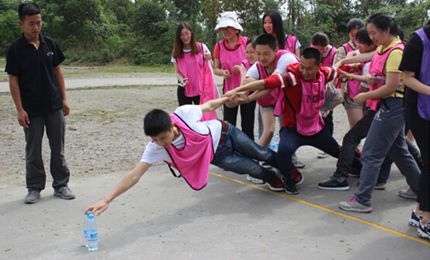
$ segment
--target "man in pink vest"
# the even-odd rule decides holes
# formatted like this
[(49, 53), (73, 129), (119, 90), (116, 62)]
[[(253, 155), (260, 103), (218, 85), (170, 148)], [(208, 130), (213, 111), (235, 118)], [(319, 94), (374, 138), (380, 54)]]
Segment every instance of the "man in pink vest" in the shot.
[[(337, 51), (336, 47), (332, 46), (328, 37), (324, 32), (317, 32), (312, 36), (311, 43), (311, 47), (318, 49), (321, 54), (321, 66), (333, 66), (334, 64), (335, 56)], [(330, 133), (333, 135), (334, 130), (333, 117), (333, 110), (325, 111), (323, 118), (324, 118), (324, 122)], [(328, 157), (328, 154), (320, 152), (317, 158), (322, 159)], [(327, 84), (333, 84), (331, 82)], [(335, 87), (333, 86), (327, 86), (330, 87)]]
[(280, 131), (280, 141), (277, 155), (278, 167), (282, 174), (285, 184), (285, 191), (290, 194), (298, 194), (297, 188), (291, 176), (291, 157), (300, 146), (307, 145), (313, 146), (337, 158), (339, 154), (339, 145), (329, 132), (325, 126), (320, 110), (324, 103), (326, 90), (326, 84), (336, 78), (338, 74), (334, 67), (321, 67), (321, 54), (317, 49), (310, 47), (303, 51), (299, 63), (288, 65), (286, 74), (274, 74), (266, 79), (251, 82), (224, 94), (230, 98), (246, 99), (241, 92), (252, 91), (266, 89), (281, 88), (285, 96), (282, 114), (282, 128)]
[[(177, 108), (174, 113), (170, 115), (166, 112), (158, 109), (151, 110), (144, 118), (144, 130), (146, 135), (151, 137), (152, 141), (148, 143), (140, 162), (120, 182), (111, 192), (98, 202), (88, 207), (85, 212), (89, 210), (98, 215), (107, 209), (109, 203), (136, 184), (143, 175), (153, 164), (164, 161), (169, 164), (173, 174), (177, 177), (182, 177), (193, 190), (202, 190), (207, 184), (209, 172), (209, 165), (213, 164), (221, 168), (241, 174), (248, 174), (256, 178), (261, 179), (274, 191), (283, 191), (284, 185), (273, 168), (269, 169), (261, 166), (258, 162), (264, 162), (273, 167), (277, 167), (276, 153), (268, 148), (262, 147), (255, 143), (245, 134), (237, 128), (229, 123), (218, 120), (201, 121), (204, 112), (212, 112), (228, 101), (228, 97), (213, 100), (201, 105), (185, 105)], [(175, 174), (172, 167), (179, 171), (179, 175)]]

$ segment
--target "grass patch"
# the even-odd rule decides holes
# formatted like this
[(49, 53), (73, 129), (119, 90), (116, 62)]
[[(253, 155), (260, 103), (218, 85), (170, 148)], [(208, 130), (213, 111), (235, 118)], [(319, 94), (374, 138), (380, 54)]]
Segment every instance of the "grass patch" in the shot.
[(126, 74), (128, 75), (132, 74), (151, 73), (174, 73), (174, 68), (170, 65), (164, 65), (144, 66), (140, 66), (128, 64), (109, 64), (104, 66), (75, 66), (71, 65), (63, 66), (64, 75), (68, 78), (86, 78), (90, 77), (117, 76), (122, 74)]
[[(112, 63), (107, 65), (101, 66), (88, 66), (80, 64), (63, 65), (63, 71), (66, 78), (79, 78), (102, 77), (111, 77), (123, 75), (137, 74), (150, 73), (174, 73), (173, 65), (154, 65), (150, 66), (142, 65), (140, 66), (131, 64), (121, 63)], [(4, 72), (5, 60), (4, 58), (0, 58), (0, 68), (3, 68), (0, 73), (0, 82), (8, 81), (8, 75)]]
[(91, 118), (93, 121), (94, 119), (103, 123), (104, 124), (108, 124), (113, 122), (115, 118), (114, 112), (110, 112), (102, 109), (90, 109), (88, 110), (76, 113), (72, 116), (79, 118), (83, 118), (81, 117), (87, 118)]
[[(88, 87), (76, 88), (68, 89), (67, 92), (69, 92), (73, 91), (73, 92), (77, 91), (96, 90), (100, 90), (119, 89), (137, 89), (148, 90), (154, 87), (159, 88), (177, 86), (175, 85), (159, 85), (155, 86), (141, 85), (115, 85), (111, 86), (104, 86)], [(1, 92), (0, 95), (2, 94)]]

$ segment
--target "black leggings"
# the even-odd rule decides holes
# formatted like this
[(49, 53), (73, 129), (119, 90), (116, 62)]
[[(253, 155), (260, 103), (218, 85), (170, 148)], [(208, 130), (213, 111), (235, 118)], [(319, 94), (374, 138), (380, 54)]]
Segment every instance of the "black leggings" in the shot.
[(255, 101), (247, 104), (243, 104), (233, 108), (230, 108), (224, 105), (224, 120), (230, 123), (235, 126), (236, 126), (237, 115), (239, 107), (240, 107), (241, 120), (241, 130), (253, 140), (254, 140), (254, 125), (255, 111), (256, 103)]
[(422, 162), (422, 168), (419, 183), (419, 189), (417, 201), (420, 205), (420, 210), (430, 212), (430, 121), (422, 119), (418, 114), (417, 108), (417, 104), (406, 105), (406, 120), (416, 140), (418, 146), (421, 152)]
[(183, 87), (178, 86), (177, 90), (177, 94), (179, 106), (190, 104), (200, 105), (200, 96), (188, 97), (185, 94), (185, 88)]

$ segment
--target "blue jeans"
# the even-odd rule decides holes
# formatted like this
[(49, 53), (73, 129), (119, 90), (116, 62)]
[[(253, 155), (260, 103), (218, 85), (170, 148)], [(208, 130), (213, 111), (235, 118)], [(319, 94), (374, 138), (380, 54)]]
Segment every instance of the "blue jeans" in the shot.
[(263, 167), (258, 162), (260, 161), (265, 162), (274, 167), (277, 168), (276, 153), (272, 150), (268, 148), (260, 146), (248, 137), (247, 135), (237, 128), (229, 123), (228, 123), (228, 128), (226, 136), (223, 142), (219, 144), (213, 159), (211, 163), (225, 170), (232, 171), (239, 174), (248, 174), (255, 178), (261, 179), (265, 181), (270, 181), (276, 176), (274, 172)]
[(300, 146), (309, 145), (317, 148), (334, 157), (338, 158), (339, 154), (339, 146), (336, 140), (332, 136), (329, 130), (325, 128), (317, 134), (310, 136), (304, 136), (297, 133), (296, 129), (292, 128), (287, 128), (283, 127), (280, 131), (280, 142), (278, 148), (277, 157), (278, 167), (284, 177), (286, 181), (291, 182), (291, 158), (292, 156)]
[(357, 201), (364, 205), (371, 206), (371, 197), (374, 185), (378, 177), (382, 165), (387, 154), (394, 162), (406, 178), (408, 184), (416, 193), (418, 190), (418, 183), (420, 172), (417, 164), (412, 156), (409, 152), (406, 143), (404, 132), (404, 108), (402, 99), (394, 98), (388, 98), (383, 100), (380, 107), (375, 115), (369, 130), (363, 149), (361, 160), (363, 165), (361, 170), (360, 179), (360, 184), (358, 190), (355, 194)]

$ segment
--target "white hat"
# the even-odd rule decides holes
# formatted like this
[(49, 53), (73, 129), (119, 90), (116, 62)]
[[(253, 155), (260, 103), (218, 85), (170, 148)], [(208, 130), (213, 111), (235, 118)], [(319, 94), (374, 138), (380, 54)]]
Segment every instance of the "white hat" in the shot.
[(222, 28), (232, 27), (240, 31), (243, 31), (243, 29), (241, 25), (240, 25), (238, 21), (238, 17), (237, 13), (229, 11), (227, 12), (223, 12), (219, 18), (218, 17), (218, 22), (215, 28), (215, 31), (217, 31)]

